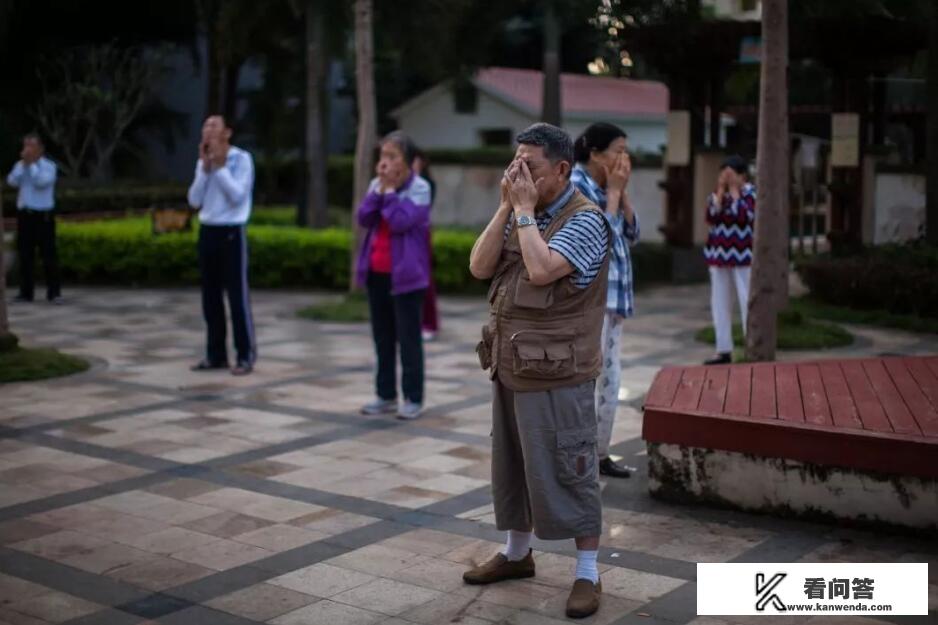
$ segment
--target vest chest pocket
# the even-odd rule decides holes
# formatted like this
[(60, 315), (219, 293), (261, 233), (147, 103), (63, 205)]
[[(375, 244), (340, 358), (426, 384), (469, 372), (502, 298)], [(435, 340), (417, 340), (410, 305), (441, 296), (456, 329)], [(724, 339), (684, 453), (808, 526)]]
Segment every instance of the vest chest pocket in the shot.
[(547, 334), (537, 334), (521, 331), (511, 337), (513, 360), (513, 373), (519, 377), (539, 379), (561, 379), (573, 376), (577, 372), (576, 361), (576, 354), (573, 337), (560, 337)]
[(595, 479), (597, 468), (597, 429), (592, 427), (557, 432), (557, 440), (556, 459), (558, 471), (558, 480), (564, 484), (571, 485)]
[(554, 300), (554, 284), (539, 286), (534, 285), (528, 280), (523, 277), (518, 280), (515, 292), (514, 305), (520, 308), (546, 309), (552, 307)]

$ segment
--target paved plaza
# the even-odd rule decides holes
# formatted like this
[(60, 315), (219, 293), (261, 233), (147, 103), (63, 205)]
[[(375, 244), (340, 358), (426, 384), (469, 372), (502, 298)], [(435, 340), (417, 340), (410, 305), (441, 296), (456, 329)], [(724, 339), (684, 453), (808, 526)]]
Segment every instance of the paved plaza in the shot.
[[(484, 587), (464, 586), (461, 572), (497, 551), (503, 538), (494, 528), (489, 486), (490, 388), (473, 351), (486, 313), (483, 298), (443, 298), (441, 339), (427, 345), (427, 411), (415, 422), (361, 416), (356, 409), (372, 397), (372, 347), (367, 324), (319, 324), (294, 317), (297, 309), (327, 295), (264, 291), (253, 293), (260, 357), (254, 374), (238, 379), (224, 372), (193, 374), (187, 368), (201, 356), (204, 334), (197, 290), (71, 289), (66, 306), (13, 305), (11, 323), (24, 344), (53, 346), (91, 359), (90, 372), (49, 382), (0, 385), (0, 625), (83, 624), (275, 625), (560, 624), (575, 562), (573, 542), (535, 543), (536, 578)], [(604, 592), (601, 611), (582, 622), (594, 624), (857, 623), (938, 623), (938, 541), (878, 531), (858, 530), (657, 501), (647, 495), (646, 461), (640, 436), (642, 397), (662, 364), (701, 362), (712, 350), (692, 340), (695, 331), (710, 320), (707, 286), (657, 288), (638, 293), (638, 315), (623, 326), (623, 386), (612, 451), (638, 470), (631, 480), (603, 480), (604, 522), (600, 563)], [(880, 619), (854, 617), (695, 617), (695, 562), (755, 562), (838, 561), (930, 563), (930, 616)], [(830, 356), (938, 353), (937, 338), (854, 326), (855, 345), (829, 352)], [(786, 359), (818, 355), (784, 353)]]

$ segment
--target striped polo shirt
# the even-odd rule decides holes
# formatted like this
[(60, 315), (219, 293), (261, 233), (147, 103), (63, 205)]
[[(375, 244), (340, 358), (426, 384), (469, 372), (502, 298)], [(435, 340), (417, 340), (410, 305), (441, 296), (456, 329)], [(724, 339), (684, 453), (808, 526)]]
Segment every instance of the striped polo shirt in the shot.
[[(575, 269), (570, 278), (577, 287), (583, 289), (589, 286), (599, 273), (609, 246), (608, 231), (603, 216), (595, 211), (582, 211), (570, 218), (559, 231), (554, 234), (548, 242), (549, 248), (563, 255)], [(536, 224), (540, 232), (544, 232), (563, 206), (569, 201), (575, 192), (575, 186), (569, 182), (567, 187), (546, 209), (535, 215)], [(514, 224), (514, 213), (511, 214), (505, 229), (506, 240)]]

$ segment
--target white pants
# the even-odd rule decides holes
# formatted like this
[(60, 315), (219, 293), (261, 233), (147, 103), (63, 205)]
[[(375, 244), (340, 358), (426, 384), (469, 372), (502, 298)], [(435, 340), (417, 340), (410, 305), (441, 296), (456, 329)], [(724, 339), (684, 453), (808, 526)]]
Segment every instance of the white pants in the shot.
[(716, 352), (721, 354), (733, 352), (732, 326), (732, 290), (734, 286), (739, 304), (743, 331), (745, 334), (746, 328), (750, 272), (750, 266), (730, 267), (717, 267), (711, 266), (709, 269), (711, 285), (711, 308), (716, 338)]
[(604, 317), (602, 336), (602, 370), (596, 385), (596, 399), (598, 430), (597, 436), (598, 454), (601, 459), (608, 456), (612, 432), (616, 414), (621, 378), (621, 364), (620, 360), (621, 346), (621, 334), (624, 318), (616, 314), (607, 312)]

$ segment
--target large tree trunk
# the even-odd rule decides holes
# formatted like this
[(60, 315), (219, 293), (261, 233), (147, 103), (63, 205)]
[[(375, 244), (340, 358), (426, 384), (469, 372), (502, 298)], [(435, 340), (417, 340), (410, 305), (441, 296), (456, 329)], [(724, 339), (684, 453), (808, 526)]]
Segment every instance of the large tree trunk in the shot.
[(544, 29), (543, 71), (544, 75), (542, 121), (558, 126), (562, 125), (562, 114), (560, 64), (560, 27), (553, 1), (548, 1), (545, 6)]
[(220, 3), (213, 0), (206, 0), (203, 6), (203, 18), (205, 22), (206, 42), (207, 83), (206, 108), (204, 117), (214, 114), (221, 113), (221, 84), (222, 66), (220, 58), (220, 40), (219, 23)]
[(930, 29), (927, 68), (927, 107), (926, 155), (927, 161), (926, 190), (926, 229), (925, 233), (927, 241), (934, 245), (938, 245), (938, 5), (932, 3), (930, 10)]
[(3, 196), (2, 198), (3, 185), (0, 181), (0, 353), (13, 348), (17, 345), (16, 337), (10, 332), (6, 296), (5, 233), (3, 214)]
[(354, 215), (367, 192), (367, 186), (373, 175), (373, 154), (376, 143), (376, 102), (374, 86), (373, 57), (373, 6), (371, 0), (355, 0), (354, 10), (355, 14), (356, 83), (358, 115), (358, 122), (354, 169), (353, 211), (352, 230), (354, 234), (351, 254), (351, 262), (350, 291), (356, 287), (354, 282), (358, 242), (357, 222)]
[(305, 20), (306, 28), (306, 118), (305, 122), (306, 134), (305, 156), (307, 167), (307, 179), (305, 205), (306, 211), (306, 223), (314, 228), (324, 228), (328, 226), (327, 184), (326, 171), (327, 153), (324, 140), (322, 103), (324, 86), (324, 52), (323, 11), (320, 0), (307, 0)]
[(788, 41), (787, 0), (764, 0), (762, 22), (763, 56), (761, 67), (757, 153), (758, 164), (757, 175), (759, 199), (756, 213), (754, 251), (749, 293), (746, 354), (749, 360), (774, 360), (777, 337), (777, 314), (787, 291), (788, 266), (787, 225), (789, 186), (789, 142), (787, 96)]

